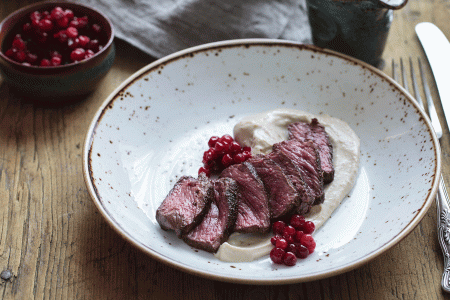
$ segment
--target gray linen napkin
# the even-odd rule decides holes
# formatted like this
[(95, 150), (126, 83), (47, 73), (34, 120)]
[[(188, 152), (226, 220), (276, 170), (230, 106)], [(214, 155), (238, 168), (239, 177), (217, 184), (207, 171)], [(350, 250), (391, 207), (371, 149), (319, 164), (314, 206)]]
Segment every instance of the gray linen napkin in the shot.
[(307, 18), (304, 0), (79, 0), (79, 2), (99, 9), (109, 17), (115, 27), (116, 37), (124, 40), (146, 52), (156, 58), (161, 57), (186, 48), (210, 42), (242, 38), (267, 38), (291, 40), (306, 43), (311, 43), (311, 35)]

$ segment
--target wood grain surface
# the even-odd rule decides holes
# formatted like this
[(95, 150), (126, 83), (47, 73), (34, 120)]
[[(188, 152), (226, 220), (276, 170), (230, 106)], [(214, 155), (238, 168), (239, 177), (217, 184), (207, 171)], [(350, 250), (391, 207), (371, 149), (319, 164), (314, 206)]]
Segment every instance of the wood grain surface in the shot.
[[(140, 252), (117, 234), (106, 222), (96, 209), (86, 189), (82, 171), (82, 149), (88, 127), (96, 111), (107, 96), (124, 80), (155, 59), (117, 39), (117, 55), (113, 67), (96, 91), (73, 105), (56, 108), (42, 107), (25, 101), (13, 93), (0, 77), (0, 295), (2, 299), (236, 299), (450, 299), (441, 289), (440, 282), (443, 269), (443, 257), (437, 240), (436, 208), (434, 204), (414, 231), (398, 244), (366, 265), (338, 276), (312, 282), (274, 286), (255, 286), (218, 282), (187, 274), (165, 265)], [(421, 57), (426, 63), (424, 54), (414, 32), (414, 27), (418, 22), (427, 21), (436, 23), (450, 39), (450, 0), (410, 0), (406, 7), (394, 13), (394, 20), (383, 57), (386, 63), (383, 70), (390, 75), (392, 59)], [(450, 179), (449, 130), (445, 124), (442, 142), (443, 174)], [(15, 10), (35, 1), (23, 1), (1, 0), (0, 5), (0, 21)], [(437, 104), (439, 116), (445, 121), (441, 106)], [(432, 85), (433, 96), (438, 99), (434, 85)], [(429, 82), (434, 84), (429, 71)]]

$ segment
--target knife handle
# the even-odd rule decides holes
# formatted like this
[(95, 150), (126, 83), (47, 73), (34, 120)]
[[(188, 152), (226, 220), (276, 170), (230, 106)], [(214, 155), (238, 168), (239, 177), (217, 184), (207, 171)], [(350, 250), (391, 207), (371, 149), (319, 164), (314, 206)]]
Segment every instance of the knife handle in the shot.
[(438, 237), (441, 248), (443, 253), (444, 259), (444, 270), (441, 282), (442, 289), (447, 292), (450, 292), (450, 239), (450, 227), (449, 208), (449, 204), (447, 191), (443, 180), (441, 177), (439, 184), (437, 198), (438, 226)]

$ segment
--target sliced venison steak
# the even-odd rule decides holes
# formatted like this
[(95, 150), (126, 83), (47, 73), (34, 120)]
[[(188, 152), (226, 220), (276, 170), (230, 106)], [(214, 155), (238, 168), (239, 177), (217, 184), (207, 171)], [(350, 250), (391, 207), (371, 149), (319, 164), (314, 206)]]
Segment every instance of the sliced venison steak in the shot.
[(219, 249), (220, 245), (228, 239), (230, 232), (234, 225), (237, 215), (237, 202), (236, 198), (238, 191), (238, 183), (234, 180), (230, 178), (220, 178), (214, 182), (215, 196), (210, 208), (200, 224), (183, 237), (184, 241), (191, 246), (196, 248), (215, 253)]
[(301, 172), (303, 180), (304, 180), (309, 194), (312, 195), (312, 202), (308, 203), (302, 202), (299, 207), (298, 212), (303, 214), (309, 211), (312, 205), (322, 203), (324, 199), (323, 180), (323, 174), (320, 163), (320, 158), (317, 150), (311, 141), (302, 141), (295, 139), (293, 139), (274, 144), (273, 147), (273, 152), (281, 152), (287, 156), (292, 162), (298, 166)]
[(187, 175), (180, 178), (166, 197), (156, 212), (156, 219), (163, 230), (174, 230), (179, 237), (187, 233), (199, 223), (208, 211), (212, 200), (214, 196), (214, 188), (212, 182), (206, 176), (202, 175), (197, 179)]
[(266, 156), (274, 161), (280, 166), (284, 173), (290, 180), (299, 195), (299, 201), (296, 205), (296, 209), (301, 203), (313, 203), (314, 201), (313, 197), (307, 188), (302, 176), (301, 171), (298, 166), (281, 151), (277, 151), (275, 152), (271, 152)]
[(270, 227), (270, 214), (267, 194), (266, 193), (262, 182), (251, 165), (236, 164), (228, 167), (220, 173), (220, 178), (231, 178), (238, 182), (239, 186), (239, 190), (237, 198), (237, 207), (238, 211), (234, 229), (235, 232), (252, 233), (264, 233), (269, 231)]
[(294, 207), (299, 206), (300, 196), (290, 180), (285, 174), (280, 166), (275, 161), (264, 155), (257, 155), (244, 162), (245, 165), (251, 164), (257, 172), (257, 174), (263, 183), (268, 196), (269, 206), (271, 218), (277, 219), (292, 211)]
[(323, 172), (323, 179), (325, 184), (331, 182), (334, 178), (333, 155), (333, 148), (328, 135), (326, 132), (324, 127), (320, 124), (316, 118), (313, 118), (311, 122), (312, 123), (298, 122), (293, 123), (288, 126), (289, 139), (297, 139), (302, 141), (309, 140), (313, 141), (319, 152), (320, 156), (321, 163), (321, 167)]

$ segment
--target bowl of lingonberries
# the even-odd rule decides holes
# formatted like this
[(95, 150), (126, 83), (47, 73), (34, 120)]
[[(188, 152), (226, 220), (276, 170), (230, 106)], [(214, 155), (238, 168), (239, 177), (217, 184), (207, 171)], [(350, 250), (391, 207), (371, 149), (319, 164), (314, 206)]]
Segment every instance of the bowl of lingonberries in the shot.
[(3, 79), (12, 88), (23, 95), (32, 99), (63, 103), (69, 99), (77, 98), (93, 91), (112, 66), (115, 57), (114, 36), (114, 30), (112, 24), (104, 14), (90, 7), (80, 4), (62, 1), (50, 2), (41, 2), (25, 7), (14, 12), (4, 19), (0, 24), (0, 69)]

